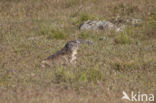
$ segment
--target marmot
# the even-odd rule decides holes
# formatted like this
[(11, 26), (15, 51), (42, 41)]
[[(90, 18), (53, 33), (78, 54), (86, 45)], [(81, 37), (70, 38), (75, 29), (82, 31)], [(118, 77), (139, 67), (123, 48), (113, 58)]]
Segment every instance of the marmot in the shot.
[(80, 43), (84, 43), (91, 44), (94, 42), (87, 40), (73, 40), (68, 42), (67, 42), (63, 48), (59, 51), (58, 51), (50, 56), (46, 58), (46, 59), (41, 62), (41, 66), (43, 67), (47, 66), (58, 65), (56, 64), (62, 65), (71, 63), (72, 64), (76, 64), (76, 55), (80, 45)]

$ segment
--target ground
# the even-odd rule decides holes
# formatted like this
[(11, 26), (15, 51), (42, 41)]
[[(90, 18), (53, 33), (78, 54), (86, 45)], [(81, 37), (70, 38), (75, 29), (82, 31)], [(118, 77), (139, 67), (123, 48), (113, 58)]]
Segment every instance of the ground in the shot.
[[(131, 91), (149, 94), (156, 94), (156, 0), (1, 0), (0, 3), (0, 102), (3, 103), (68, 103), (132, 103), (127, 100), (121, 100), (123, 90), (130, 96)], [(55, 68), (41, 68), (40, 63), (41, 61), (64, 46), (67, 41), (77, 39), (79, 38), (91, 40), (95, 43), (92, 45), (81, 45), (80, 49), (78, 52), (78, 58), (76, 66), (59, 66)], [(142, 23), (138, 25), (128, 25), (125, 30), (121, 32), (107, 31), (82, 31), (78, 29), (80, 24), (87, 20), (112, 20), (117, 17), (126, 19), (135, 18), (142, 19)], [(99, 40), (99, 38), (103, 38), (104, 36), (106, 40)]]

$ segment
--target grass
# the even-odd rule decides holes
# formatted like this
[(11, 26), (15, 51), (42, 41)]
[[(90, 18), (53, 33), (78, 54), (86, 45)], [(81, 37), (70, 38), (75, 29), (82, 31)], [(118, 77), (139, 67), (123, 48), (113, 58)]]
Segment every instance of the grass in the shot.
[[(156, 51), (155, 47), (156, 43), (156, 14), (155, 16), (156, 8), (156, 4), (155, 0), (117, 0), (119, 1), (111, 0), (54, 0), (32, 0), (34, 1), (26, 0), (22, 1), (18, 0), (4, 0), (0, 2), (0, 70), (0, 103), (44, 103), (112, 103), (129, 103), (131, 102), (121, 100), (123, 90), (130, 93), (131, 91), (145, 93), (155, 93), (156, 85)], [(55, 68), (50, 67), (44, 68), (40, 68), (40, 62), (45, 58), (63, 47), (67, 41), (76, 39), (79, 38), (95, 41), (93, 45), (81, 45), (80, 49), (77, 56), (77, 63), (75, 66), (71, 65), (67, 66), (59, 66)], [(140, 18), (144, 21), (139, 25), (130, 25), (123, 31), (118, 33), (111, 31), (106, 32), (102, 31), (79, 31), (78, 26), (86, 20), (108, 20), (112, 18), (116, 18), (118, 16), (124, 18)], [(106, 41), (98, 39), (104, 37), (108, 39)]]
[(129, 44), (133, 42), (135, 40), (130, 36), (134, 34), (131, 34), (134, 32), (131, 32), (131, 31), (127, 29), (128, 30), (125, 30), (121, 32), (119, 33), (121, 34), (117, 34), (114, 40), (116, 44)]
[(95, 37), (95, 34), (92, 33), (88, 31), (83, 31), (79, 34), (79, 38), (85, 39), (89, 39), (90, 37), (90, 39)]
[(100, 19), (96, 16), (86, 12), (81, 12), (83, 13), (78, 13), (73, 15), (78, 15), (78, 17), (75, 17), (74, 21), (73, 19), (73, 24), (78, 26), (84, 22), (88, 20), (95, 20)]
[[(97, 82), (97, 81), (102, 79), (102, 73), (97, 69), (99, 68), (84, 69), (76, 71), (68, 69), (69, 68), (64, 68), (59, 67), (55, 69), (57, 70), (53, 73), (53, 77), (54, 77), (52, 81), (55, 83), (59, 83), (57, 84), (64, 83), (73, 83), (71, 84), (78, 83), (84, 83)], [(75, 69), (74, 67), (73, 69)]]
[(67, 36), (67, 34), (62, 30), (58, 28), (45, 25), (41, 25), (39, 29), (39, 34), (42, 35), (46, 35), (47, 37), (47, 39), (65, 39)]
[(68, 8), (74, 6), (79, 5), (85, 1), (81, 0), (66, 0), (65, 3), (65, 7)]

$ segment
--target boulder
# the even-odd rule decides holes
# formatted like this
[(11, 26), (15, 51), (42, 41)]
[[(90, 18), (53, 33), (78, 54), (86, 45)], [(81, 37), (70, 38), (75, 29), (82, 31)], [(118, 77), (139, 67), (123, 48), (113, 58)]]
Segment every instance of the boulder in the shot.
[(104, 31), (109, 30), (113, 30), (117, 32), (122, 31), (123, 30), (125, 26), (121, 26), (119, 27), (116, 25), (108, 21), (100, 21), (92, 20), (94, 21), (89, 20), (87, 21), (86, 21), (82, 24), (80, 26), (80, 30), (106, 30)]

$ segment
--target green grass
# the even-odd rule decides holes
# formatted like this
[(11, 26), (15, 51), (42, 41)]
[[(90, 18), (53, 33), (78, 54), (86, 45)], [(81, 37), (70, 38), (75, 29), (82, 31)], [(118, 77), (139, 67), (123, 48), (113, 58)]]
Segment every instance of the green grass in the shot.
[(69, 8), (70, 7), (79, 5), (85, 1), (83, 0), (66, 0), (65, 3), (65, 7)]
[[(136, 40), (140, 38), (141, 38), (141, 34), (140, 36), (138, 32), (136, 32), (136, 28), (132, 27), (126, 27), (124, 30), (116, 34), (115, 39), (114, 40), (116, 44), (130, 44), (138, 41)], [(137, 30), (142, 30), (140, 28)], [(138, 36), (137, 38), (135, 37)]]
[(94, 36), (95, 35), (90, 33), (90, 32), (83, 31), (79, 34), (79, 38), (86, 39), (90, 38)]
[(64, 30), (54, 27), (52, 27), (48, 25), (41, 25), (39, 29), (39, 33), (40, 35), (44, 35), (47, 36), (47, 39), (63, 39), (67, 38), (67, 35)]
[(98, 69), (94, 69), (93, 67), (93, 69), (85, 70), (86, 69), (79, 71), (75, 72), (64, 68), (57, 68), (57, 69), (54, 73), (54, 83), (74, 83), (72, 84), (77, 83), (84, 83), (84, 82), (88, 83), (93, 82), (97, 82), (97, 81), (102, 79), (102, 74)]
[(126, 34), (122, 33), (122, 34), (117, 35), (115, 39), (115, 42), (118, 44), (128, 44), (132, 43), (132, 38)]
[(91, 20), (95, 20), (99, 19), (98, 16), (96, 16), (90, 13), (84, 12), (80, 13), (74, 15), (79, 15), (74, 19), (73, 24), (78, 25), (82, 24), (84, 21)]

